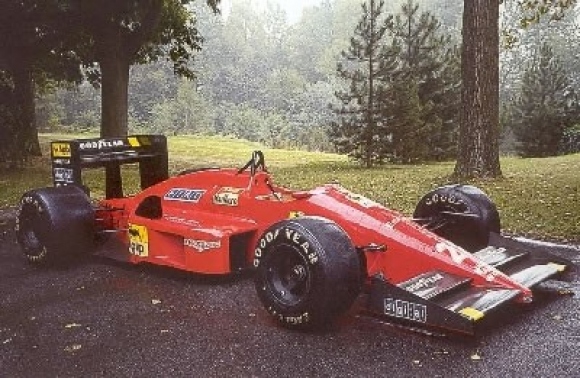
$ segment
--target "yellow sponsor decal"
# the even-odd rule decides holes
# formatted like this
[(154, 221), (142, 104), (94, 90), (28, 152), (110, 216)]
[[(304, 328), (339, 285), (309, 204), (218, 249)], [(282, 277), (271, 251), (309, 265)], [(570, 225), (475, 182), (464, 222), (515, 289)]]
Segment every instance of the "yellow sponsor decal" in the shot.
[(460, 310), (459, 313), (470, 320), (475, 321), (479, 320), (484, 317), (484, 313), (483, 312), (471, 307), (467, 307)]
[(141, 144), (138, 139), (139, 138), (133, 137), (129, 137), (128, 140), (129, 144), (133, 147), (140, 147), (141, 145)]
[(69, 143), (54, 143), (54, 141), (51, 145), (52, 153), (52, 157), (55, 158), (70, 158), (71, 156), (71, 148)]
[(148, 257), (148, 232), (146, 227), (144, 226), (133, 224), (129, 224), (128, 230), (129, 238), (129, 252), (133, 255), (140, 257)]
[(299, 211), (291, 211), (289, 214), (288, 218), (298, 218), (304, 216), (304, 213)]
[(555, 268), (558, 272), (564, 272), (566, 270), (566, 266), (564, 265), (551, 262), (546, 265), (548, 265)]

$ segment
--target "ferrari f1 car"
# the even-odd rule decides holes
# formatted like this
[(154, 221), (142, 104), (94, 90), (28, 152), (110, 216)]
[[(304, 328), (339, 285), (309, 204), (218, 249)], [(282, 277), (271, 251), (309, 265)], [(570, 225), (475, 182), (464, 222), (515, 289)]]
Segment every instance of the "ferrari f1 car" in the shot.
[[(308, 328), (332, 321), (348, 310), (358, 296), (366, 298), (366, 308), (371, 313), (413, 326), (435, 327), (470, 334), (474, 332), (474, 324), (496, 308), (511, 302), (528, 303), (534, 299), (532, 289), (541, 282), (559, 275), (569, 267), (568, 262), (554, 256), (535, 254), (513, 246), (501, 247), (490, 245), (500, 237), (500, 219), (495, 205), (482, 191), (472, 186), (454, 185), (437, 188), (420, 199), (412, 219), (333, 183), (306, 191), (296, 191), (275, 185), (266, 169), (263, 153), (256, 151), (248, 163), (240, 169), (207, 168), (190, 170), (169, 179), (166, 138), (158, 135), (138, 135), (124, 138), (59, 141), (52, 143), (52, 167), (54, 187), (28, 191), (21, 199), (16, 228), (18, 240), (27, 259), (34, 263), (53, 263), (100, 250), (134, 264), (146, 263), (167, 266), (199, 274), (225, 275), (254, 268), (256, 291), (267, 312), (283, 325), (292, 328)], [(105, 199), (91, 201), (82, 180), (82, 169), (105, 166), (112, 178), (107, 184)], [(142, 191), (132, 196), (124, 196), (120, 168), (125, 163), (139, 163)]]

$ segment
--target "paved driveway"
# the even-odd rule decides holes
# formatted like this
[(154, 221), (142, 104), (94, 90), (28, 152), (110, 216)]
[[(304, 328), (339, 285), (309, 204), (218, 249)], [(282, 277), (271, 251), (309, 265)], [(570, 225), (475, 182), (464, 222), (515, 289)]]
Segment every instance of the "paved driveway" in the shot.
[[(0, 225), (0, 377), (112, 376), (303, 377), (321, 376), (331, 377), (580, 377), (580, 278), (575, 274), (562, 287), (576, 296), (551, 291), (540, 296), (533, 306), (507, 309), (483, 326), (478, 337), (467, 339), (427, 336), (399, 329), (353, 312), (334, 328), (316, 333), (291, 332), (280, 328), (269, 319), (255, 295), (251, 278), (211, 279), (154, 267), (128, 266), (95, 257), (79, 265), (65, 269), (42, 269), (26, 264), (21, 255), (5, 220)], [(580, 263), (578, 252), (562, 250), (558, 252)]]

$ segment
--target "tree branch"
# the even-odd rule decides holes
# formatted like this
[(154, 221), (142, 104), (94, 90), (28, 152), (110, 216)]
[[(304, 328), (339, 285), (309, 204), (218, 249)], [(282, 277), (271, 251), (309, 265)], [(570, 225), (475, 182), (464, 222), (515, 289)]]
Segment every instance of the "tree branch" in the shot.
[(133, 60), (141, 48), (151, 37), (161, 19), (163, 6), (163, 0), (150, 0), (148, 8), (142, 19), (138, 28), (127, 36), (123, 43), (124, 48), (130, 58)]

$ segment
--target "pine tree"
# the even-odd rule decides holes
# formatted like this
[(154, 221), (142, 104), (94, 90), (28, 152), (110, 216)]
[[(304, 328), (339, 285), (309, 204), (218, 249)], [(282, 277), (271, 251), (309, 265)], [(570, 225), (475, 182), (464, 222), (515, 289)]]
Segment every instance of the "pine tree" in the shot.
[[(420, 130), (408, 136), (421, 135), (420, 143), (409, 139), (408, 144), (427, 151), (409, 155), (421, 156), (425, 160), (438, 160), (454, 156), (456, 151), (457, 127), (459, 120), (460, 98), (460, 70), (458, 49), (451, 47), (451, 36), (441, 32), (441, 23), (428, 12), (420, 12), (418, 4), (414, 0), (409, 0), (401, 7), (401, 13), (396, 16), (389, 31), (393, 38), (400, 47), (399, 57), (400, 63), (396, 71), (390, 74), (401, 80), (408, 81), (410, 91), (416, 86), (417, 96), (417, 103), (413, 111), (417, 114), (421, 114), (421, 122), (416, 123)], [(408, 116), (401, 113), (394, 113), (394, 128), (399, 116), (404, 124)]]
[(527, 68), (522, 81), (522, 85), (519, 97), (512, 111), (513, 116), (512, 127), (518, 141), (517, 150), (520, 155), (526, 157), (542, 157), (556, 155), (564, 132), (572, 124), (573, 106), (572, 92), (565, 72), (559, 60), (554, 54), (551, 48), (546, 42), (539, 47), (534, 58)]
[(342, 106), (334, 111), (339, 115), (340, 120), (332, 124), (331, 137), (340, 153), (345, 153), (354, 158), (363, 162), (368, 168), (381, 159), (380, 153), (382, 150), (380, 140), (381, 136), (387, 135), (384, 131), (384, 123), (381, 117), (383, 104), (376, 95), (384, 92), (384, 73), (393, 69), (396, 63), (394, 54), (388, 52), (383, 41), (387, 29), (392, 20), (392, 16), (384, 17), (384, 2), (371, 0), (367, 3), (362, 4), (362, 17), (356, 28), (349, 47), (342, 55), (344, 62), (338, 64), (338, 75), (349, 84), (348, 89), (335, 93)]
[(363, 17), (356, 30), (349, 51), (343, 54), (348, 64), (339, 66), (338, 72), (341, 77), (350, 81), (350, 90), (336, 93), (344, 106), (338, 110), (341, 120), (333, 126), (333, 137), (339, 151), (364, 161), (368, 167), (375, 161), (390, 160), (400, 162), (411, 162), (449, 158), (455, 154), (460, 95), (459, 57), (457, 49), (450, 47), (450, 37), (440, 32), (440, 22), (428, 12), (420, 13), (418, 4), (409, 0), (401, 7), (401, 13), (396, 16), (384, 17), (384, 22), (380, 23), (383, 6), (382, 2), (376, 7), (372, 1), (370, 9), (363, 5)]
[(430, 146), (425, 142), (434, 129), (440, 128), (440, 120), (436, 118), (435, 123), (427, 121), (427, 116), (432, 110), (430, 105), (422, 105), (419, 98), (418, 85), (413, 78), (408, 77), (404, 80), (398, 80), (394, 82), (391, 89), (392, 97), (391, 105), (388, 109), (388, 112), (393, 115), (390, 119), (390, 124), (391, 130), (389, 144), (384, 144), (390, 151), (390, 160), (399, 163), (412, 163), (429, 159), (430, 153)]

